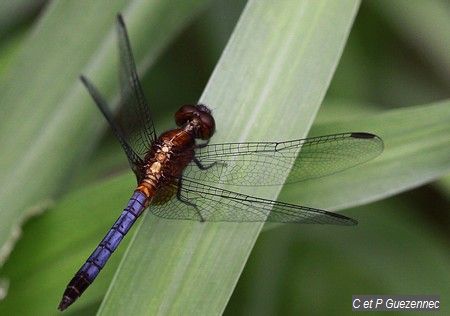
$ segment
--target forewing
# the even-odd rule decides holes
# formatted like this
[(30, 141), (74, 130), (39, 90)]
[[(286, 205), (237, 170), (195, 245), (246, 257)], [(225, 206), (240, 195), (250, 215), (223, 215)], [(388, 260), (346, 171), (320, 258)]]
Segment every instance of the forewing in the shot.
[[(283, 142), (260, 142), (213, 144), (196, 150), (196, 157), (203, 166), (210, 167), (206, 170), (201, 170), (192, 162), (186, 169), (183, 177), (202, 182), (247, 186), (273, 185), (287, 183), (292, 183), (325, 176), (344, 170), (368, 161), (379, 155), (383, 149), (383, 142), (378, 136), (367, 133), (345, 133)], [(286, 170), (290, 170), (289, 176), (285, 178)]]
[(157, 216), (169, 219), (178, 219), (202, 221), (223, 222), (276, 222), (285, 223), (318, 224), (355, 225), (356, 221), (345, 216), (317, 209), (258, 198), (206, 185), (192, 181), (183, 179), (180, 195), (181, 200), (188, 201), (189, 204), (181, 202), (175, 194), (168, 203), (157, 205), (152, 205), (150, 208), (151, 212)]
[(124, 150), (127, 156), (131, 166), (139, 181), (143, 176), (142, 168), (145, 155), (148, 151), (153, 143), (156, 139), (156, 135), (149, 107), (147, 103), (138, 77), (129, 39), (122, 16), (118, 14), (117, 19), (117, 28), (120, 56), (120, 75), (121, 95), (119, 108), (121, 113), (115, 117), (111, 112), (107, 103), (89, 80), (83, 76), (80, 78), (93, 98), (95, 102), (107, 120), (115, 135), (118, 139)]
[(117, 21), (117, 28), (120, 56), (120, 67), (121, 103), (119, 118), (117, 122), (131, 147), (142, 159), (144, 157), (151, 145), (156, 139), (156, 135), (150, 109), (144, 95), (139, 79), (126, 28), (122, 17), (118, 14)]
[(92, 83), (84, 76), (80, 76), (80, 78), (96, 104), (108, 122), (114, 134), (118, 140), (126, 154), (130, 165), (136, 176), (139, 180), (142, 177), (141, 172), (141, 167), (143, 164), (142, 160), (133, 149), (128, 142), (121, 128), (117, 124), (105, 100), (104, 99)]

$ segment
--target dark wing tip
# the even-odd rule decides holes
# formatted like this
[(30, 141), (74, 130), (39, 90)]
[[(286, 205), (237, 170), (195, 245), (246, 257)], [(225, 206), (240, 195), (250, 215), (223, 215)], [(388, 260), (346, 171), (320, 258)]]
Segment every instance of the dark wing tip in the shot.
[(88, 81), (88, 80), (84, 75), (80, 75), (79, 78), (81, 82), (85, 85), (87, 85)]
[(348, 225), (350, 226), (354, 226), (358, 225), (358, 221), (356, 219), (350, 218), (347, 217)]
[(97, 104), (96, 97), (93, 95), (98, 93), (93, 85), (88, 78), (83, 75), (80, 75), (79, 78), (82, 83), (94, 99), (95, 100)]
[(373, 140), (376, 144), (377, 142), (378, 148), (377, 155), (373, 157), (375, 157), (384, 151), (384, 143), (382, 139), (378, 136), (374, 134), (370, 133), (362, 132), (352, 132), (349, 136), (358, 139), (362, 139)]
[(350, 136), (354, 138), (369, 139), (376, 138), (380, 138), (377, 135), (369, 133), (363, 132), (352, 132)]
[(339, 218), (340, 223), (347, 226), (354, 226), (358, 224), (358, 221), (354, 219), (338, 213), (333, 213), (335, 212), (331, 213), (335, 218)]
[(123, 27), (125, 27), (125, 25), (123, 17), (121, 13), (118, 13), (117, 16), (117, 22)]

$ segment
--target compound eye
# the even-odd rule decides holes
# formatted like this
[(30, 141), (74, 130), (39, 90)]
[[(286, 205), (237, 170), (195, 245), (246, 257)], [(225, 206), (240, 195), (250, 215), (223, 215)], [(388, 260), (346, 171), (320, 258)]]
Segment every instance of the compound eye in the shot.
[(198, 111), (198, 109), (193, 105), (183, 105), (175, 114), (175, 119), (177, 126), (181, 126), (187, 122), (187, 121), (191, 120)]
[(213, 135), (215, 131), (215, 122), (211, 114), (202, 111), (199, 117), (200, 119), (200, 130), (199, 128), (200, 135), (198, 135), (202, 140), (206, 140), (210, 139)]

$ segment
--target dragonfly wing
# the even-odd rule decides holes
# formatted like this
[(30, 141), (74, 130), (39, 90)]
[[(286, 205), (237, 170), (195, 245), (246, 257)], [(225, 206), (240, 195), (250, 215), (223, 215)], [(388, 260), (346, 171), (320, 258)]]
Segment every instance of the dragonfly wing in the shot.
[(219, 222), (268, 222), (316, 224), (355, 225), (357, 221), (339, 214), (333, 213), (318, 209), (263, 199), (213, 187), (192, 181), (183, 179), (179, 196), (174, 195), (167, 203), (149, 207), (151, 212), (157, 216), (169, 219), (178, 219)]
[(143, 161), (130, 145), (127, 138), (123, 132), (123, 130), (117, 124), (112, 113), (110, 111), (106, 101), (101, 95), (92, 83), (84, 76), (79, 76), (82, 82), (94, 100), (96, 104), (108, 122), (114, 134), (119, 141), (122, 147), (126, 154), (131, 167), (139, 180), (141, 176), (141, 166), (143, 165)]
[(119, 43), (120, 61), (121, 108), (118, 122), (127, 138), (128, 142), (135, 152), (142, 158), (147, 152), (152, 144), (156, 139), (156, 134), (149, 106), (146, 100), (137, 72), (129, 38), (122, 16), (118, 14), (117, 19), (117, 30)]
[(175, 181), (168, 185), (159, 189), (157, 194), (153, 200), (150, 206), (149, 210), (156, 216), (168, 219), (201, 221), (198, 211), (190, 204), (181, 201), (177, 195), (178, 187), (178, 179)]
[[(272, 185), (298, 182), (321, 177), (338, 172), (368, 161), (379, 155), (383, 149), (383, 142), (378, 136), (367, 133), (344, 133), (283, 142), (260, 142), (213, 144), (196, 150), (196, 158), (203, 166), (210, 167), (206, 170), (201, 170), (192, 162), (185, 170), (184, 177), (190, 179), (203, 182), (250, 186)], [(285, 174), (286, 170), (291, 170), (286, 180)]]
[(87, 78), (81, 76), (82, 81), (93, 98), (103, 115), (104, 115), (123, 148), (127, 156), (131, 166), (139, 181), (143, 177), (141, 165), (142, 166), (145, 155), (156, 138), (153, 121), (138, 77), (129, 39), (125, 25), (122, 17), (118, 14), (117, 21), (117, 28), (120, 57), (120, 77), (121, 95), (119, 107), (120, 111), (119, 115), (113, 115), (107, 103), (94, 86)]

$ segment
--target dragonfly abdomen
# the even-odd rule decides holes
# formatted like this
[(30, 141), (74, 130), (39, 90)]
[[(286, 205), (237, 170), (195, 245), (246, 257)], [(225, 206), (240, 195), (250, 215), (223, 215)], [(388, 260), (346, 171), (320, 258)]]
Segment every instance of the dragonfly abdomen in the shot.
[(143, 193), (139, 191), (135, 191), (128, 204), (110, 230), (84, 264), (69, 283), (63, 295), (59, 308), (60, 310), (64, 310), (76, 300), (87, 288), (94, 280), (104, 266), (111, 255), (117, 247), (136, 220), (142, 213), (146, 207), (147, 196)]

